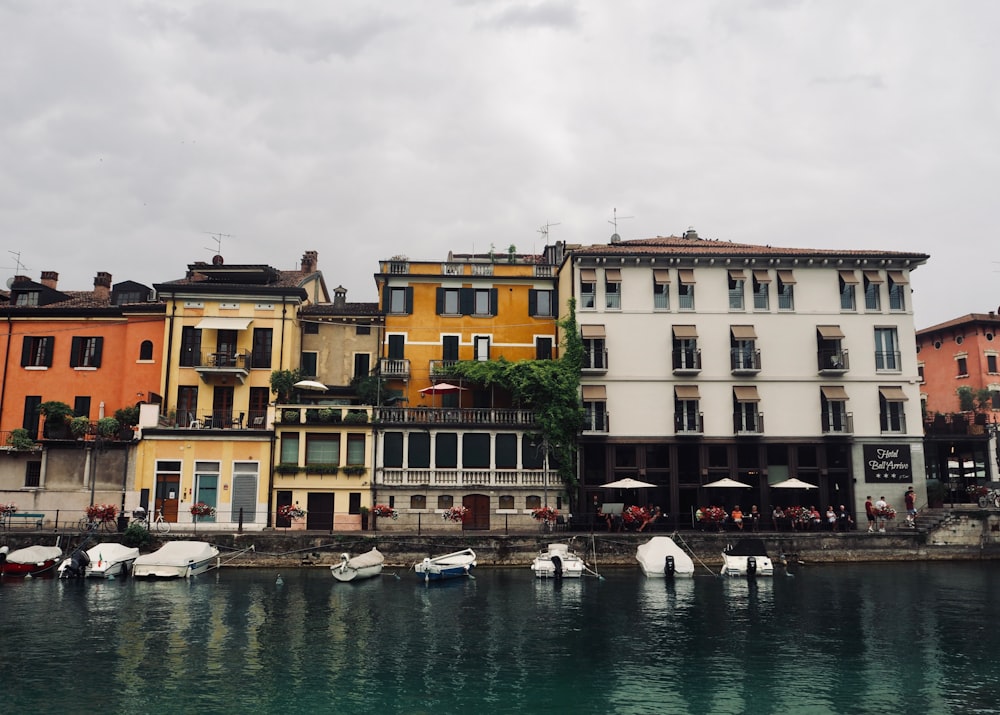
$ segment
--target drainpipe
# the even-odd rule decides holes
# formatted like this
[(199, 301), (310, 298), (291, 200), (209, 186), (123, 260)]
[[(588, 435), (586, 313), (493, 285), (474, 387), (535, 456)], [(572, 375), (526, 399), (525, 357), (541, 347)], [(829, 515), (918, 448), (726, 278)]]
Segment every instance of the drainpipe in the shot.
[(174, 296), (171, 296), (172, 308), (168, 323), (168, 341), (166, 353), (166, 361), (164, 369), (164, 389), (163, 402), (161, 408), (161, 414), (165, 413), (169, 414), (170, 394), (170, 373), (172, 353), (172, 348), (174, 336), (174, 325), (176, 313), (176, 300)]
[(7, 325), (8, 329), (7, 336), (7, 343), (5, 351), (5, 357), (2, 378), (0, 381), (0, 418), (2, 418), (3, 411), (3, 407), (5, 400), (7, 371), (10, 363), (10, 350), (12, 338), (12, 322), (9, 314), (7, 317)]

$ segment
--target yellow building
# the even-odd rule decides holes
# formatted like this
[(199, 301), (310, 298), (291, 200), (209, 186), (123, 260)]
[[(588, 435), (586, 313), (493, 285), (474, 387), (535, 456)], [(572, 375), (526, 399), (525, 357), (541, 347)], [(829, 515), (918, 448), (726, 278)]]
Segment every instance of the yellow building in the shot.
[(446, 261), (414, 261), (399, 256), (382, 262), (376, 280), (385, 321), (385, 336), (379, 371), (387, 386), (403, 395), (399, 404), (379, 407), (375, 482), (377, 502), (392, 504), (399, 512), (398, 528), (405, 528), (428, 515), (438, 515), (456, 505), (468, 508), (463, 527), (482, 530), (525, 518), (530, 510), (561, 491), (532, 436), (534, 421), (531, 411), (517, 408), (505, 392), (463, 384), (447, 371), (456, 360), (549, 359), (556, 357), (556, 316), (555, 264), (545, 256), (519, 255), (513, 249), (501, 255), (450, 255)]
[(264, 527), (269, 521), (268, 497), (272, 482), (271, 371), (293, 369), (299, 364), (301, 337), (297, 310), (315, 302), (330, 302), (315, 250), (304, 253), (299, 270), (279, 270), (266, 265), (226, 265), (220, 255), (211, 263), (190, 264), (185, 278), (155, 285), (159, 298), (166, 304), (165, 355), (162, 379), (163, 402), (155, 425), (144, 424), (137, 459), (137, 482), (140, 506), (161, 509), (168, 522), (192, 522), (191, 505), (202, 502), (217, 510), (214, 517), (199, 517), (198, 522), (214, 520), (219, 523)]

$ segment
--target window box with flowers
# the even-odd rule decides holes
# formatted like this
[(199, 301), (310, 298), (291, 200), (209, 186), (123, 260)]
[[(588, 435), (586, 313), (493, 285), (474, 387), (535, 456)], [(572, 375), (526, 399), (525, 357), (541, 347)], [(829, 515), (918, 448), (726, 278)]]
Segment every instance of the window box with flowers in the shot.
[(397, 519), (399, 515), (397, 510), (389, 505), (381, 504), (376, 504), (371, 511), (377, 517)]
[(459, 505), (460, 506), (453, 506), (443, 511), (441, 515), (445, 521), (460, 523), (464, 521), (470, 510), (467, 507)]
[(338, 464), (319, 463), (314, 464), (308, 464), (304, 467), (307, 474), (329, 475), (335, 475), (341, 470)]
[(216, 515), (216, 508), (204, 502), (199, 501), (193, 504), (190, 508), (190, 512), (193, 517), (211, 517)]
[(287, 475), (292, 474), (296, 474), (303, 470), (297, 463), (280, 463), (275, 465), (274, 472), (277, 474)]
[(278, 507), (278, 516), (284, 519), (294, 520), (303, 518), (306, 512), (297, 504), (286, 504)]
[(364, 465), (351, 465), (343, 467), (343, 474), (350, 476), (362, 476), (366, 473), (367, 469)]

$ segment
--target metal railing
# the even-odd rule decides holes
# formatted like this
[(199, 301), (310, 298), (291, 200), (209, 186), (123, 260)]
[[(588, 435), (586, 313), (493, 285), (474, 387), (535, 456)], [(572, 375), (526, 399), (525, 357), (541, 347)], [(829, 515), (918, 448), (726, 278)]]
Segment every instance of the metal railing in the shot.
[(392, 407), (375, 408), (375, 418), (381, 424), (446, 424), (518, 426), (529, 427), (535, 425), (535, 416), (532, 410), (504, 408), (482, 408), (422, 407), (414, 408)]

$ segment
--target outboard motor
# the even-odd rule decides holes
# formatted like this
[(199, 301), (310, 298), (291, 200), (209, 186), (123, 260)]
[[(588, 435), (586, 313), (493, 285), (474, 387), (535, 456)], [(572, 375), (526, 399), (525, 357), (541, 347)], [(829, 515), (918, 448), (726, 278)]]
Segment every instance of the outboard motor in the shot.
[(7, 556), (9, 552), (9, 547), (5, 545), (5, 546), (0, 547), (0, 565), (6, 562)]
[(667, 555), (665, 558), (665, 566), (664, 571), (665, 575), (669, 576), (673, 576), (675, 572), (675, 560), (673, 555)]
[(551, 560), (553, 565), (554, 573), (555, 578), (562, 578), (563, 574), (563, 563), (561, 557), (557, 555), (552, 555)]
[(757, 562), (755, 556), (747, 556), (747, 577), (753, 577), (756, 575), (757, 567)]
[(86, 568), (90, 562), (90, 558), (84, 550), (78, 548), (70, 557), (60, 573), (60, 578), (83, 578), (86, 573)]

